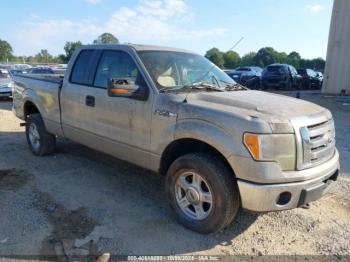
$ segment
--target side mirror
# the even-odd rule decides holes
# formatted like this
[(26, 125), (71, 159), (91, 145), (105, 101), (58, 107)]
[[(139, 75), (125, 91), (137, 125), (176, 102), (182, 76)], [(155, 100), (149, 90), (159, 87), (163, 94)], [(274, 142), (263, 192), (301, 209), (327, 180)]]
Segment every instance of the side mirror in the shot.
[(148, 96), (148, 94), (147, 89), (141, 86), (135, 84), (135, 81), (131, 78), (110, 78), (108, 81), (107, 89), (108, 93), (108, 96), (113, 97), (120, 97), (131, 98), (139, 100), (147, 100)]

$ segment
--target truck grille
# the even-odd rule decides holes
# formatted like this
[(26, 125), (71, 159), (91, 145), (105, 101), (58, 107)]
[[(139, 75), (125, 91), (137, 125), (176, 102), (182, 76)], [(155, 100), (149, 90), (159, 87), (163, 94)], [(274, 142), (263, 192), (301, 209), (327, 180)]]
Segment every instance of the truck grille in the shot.
[(323, 163), (330, 159), (334, 155), (335, 151), (335, 131), (333, 119), (331, 119), (315, 124), (300, 128), (300, 132), (301, 136), (303, 151), (303, 168), (309, 168)]

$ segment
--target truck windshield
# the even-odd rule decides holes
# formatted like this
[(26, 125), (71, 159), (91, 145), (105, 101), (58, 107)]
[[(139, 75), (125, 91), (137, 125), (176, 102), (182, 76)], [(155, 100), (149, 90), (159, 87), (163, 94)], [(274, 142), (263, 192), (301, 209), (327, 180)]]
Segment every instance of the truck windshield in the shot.
[(169, 51), (140, 51), (139, 54), (141, 59), (153, 80), (159, 90), (175, 90), (180, 89), (186, 86), (190, 86), (200, 82), (203, 83), (217, 86), (219, 88), (224, 90), (228, 86), (236, 85), (236, 82), (220, 69), (202, 56), (194, 54)]

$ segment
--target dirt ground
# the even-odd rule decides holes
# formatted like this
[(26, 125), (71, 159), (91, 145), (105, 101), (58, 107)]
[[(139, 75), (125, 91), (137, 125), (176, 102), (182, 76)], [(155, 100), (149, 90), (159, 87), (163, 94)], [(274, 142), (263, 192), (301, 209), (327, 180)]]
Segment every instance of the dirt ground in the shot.
[(337, 145), (341, 155), (342, 168), (340, 180), (335, 184), (330, 193), (318, 201), (311, 204), (309, 209), (300, 208), (295, 210), (256, 215), (241, 211), (231, 227), (220, 233), (209, 235), (199, 235), (184, 228), (174, 220), (166, 202), (163, 187), (163, 177), (92, 150), (64, 139), (58, 139), (57, 150), (52, 156), (41, 158), (33, 156), (27, 146), (24, 133), (24, 128), (19, 126), (20, 121), (16, 119), (11, 111), (11, 101), (0, 101), (0, 257), (15, 258), (23, 256), (28, 259), (38, 256), (43, 259), (47, 255), (63, 254), (59, 260), (66, 261), (80, 255), (96, 255), (107, 252), (113, 255), (219, 255), (224, 257), (230, 255), (332, 255), (339, 260), (343, 254), (350, 256), (350, 105), (332, 97), (324, 97), (312, 92), (302, 92), (302, 98), (318, 103), (330, 109), (334, 115), (337, 131)]

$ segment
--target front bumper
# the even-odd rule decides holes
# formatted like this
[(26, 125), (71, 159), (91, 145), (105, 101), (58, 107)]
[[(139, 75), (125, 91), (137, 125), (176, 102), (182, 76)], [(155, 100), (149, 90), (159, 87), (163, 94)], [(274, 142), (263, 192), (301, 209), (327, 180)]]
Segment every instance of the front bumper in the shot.
[(289, 80), (281, 79), (263, 79), (262, 82), (263, 85), (268, 86), (282, 87), (287, 85), (288, 81)]
[(247, 210), (258, 212), (262, 212), (284, 210), (295, 208), (318, 199), (324, 195), (328, 190), (330, 185), (337, 180), (339, 171), (338, 153), (334, 156), (335, 157), (322, 165), (326, 167), (321, 175), (320, 173), (320, 166), (304, 170), (299, 172), (308, 172), (311, 177), (314, 172), (320, 174), (318, 177), (300, 182), (295, 182), (276, 184), (262, 184), (254, 183), (242, 180), (237, 181), (240, 192), (242, 207)]

